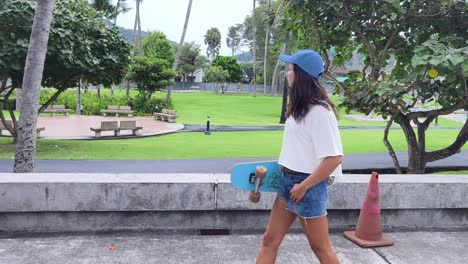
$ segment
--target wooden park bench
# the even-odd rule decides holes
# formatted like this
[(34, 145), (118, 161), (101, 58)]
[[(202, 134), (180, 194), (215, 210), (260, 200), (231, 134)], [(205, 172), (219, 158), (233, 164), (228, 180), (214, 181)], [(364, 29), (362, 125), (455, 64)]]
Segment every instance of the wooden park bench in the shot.
[[(1, 136), (4, 134), (1, 132), (5, 131), (9, 132), (8, 130), (0, 120), (0, 136)], [(40, 128), (36, 128), (36, 137), (40, 137), (40, 133), (45, 130), (45, 127), (38, 127)], [(8, 125), (12, 127), (13, 125), (12, 120), (6, 120), (8, 124)]]
[(132, 111), (130, 106), (121, 106), (109, 105), (107, 109), (100, 110), (104, 117), (105, 116), (108, 114), (115, 114), (118, 118), (119, 114), (125, 114), (129, 116), (127, 117), (132, 117), (133, 115), (133, 111)]
[(120, 131), (125, 130), (130, 130), (132, 131), (132, 135), (136, 135), (138, 131), (139, 130), (144, 128), (142, 127), (137, 127), (136, 125), (136, 121), (120, 121), (120, 127), (118, 121), (103, 121), (102, 120), (101, 125), (99, 128), (95, 128), (91, 127), (90, 130), (94, 132), (95, 132), (95, 137), (99, 137), (101, 136), (101, 132), (108, 131), (112, 131), (114, 132), (114, 136), (120, 136)]
[(152, 115), (154, 115), (156, 120), (166, 121), (170, 123), (175, 123), (176, 121), (177, 115), (175, 110), (164, 109), (163, 108), (161, 113), (157, 113), (157, 112)]
[(42, 112), (45, 113), (50, 113), (52, 117), (54, 114), (59, 113), (65, 114), (65, 116), (68, 116), (71, 111), (70, 109), (66, 109), (65, 106), (66, 105), (51, 105), (53, 106), (49, 106)]

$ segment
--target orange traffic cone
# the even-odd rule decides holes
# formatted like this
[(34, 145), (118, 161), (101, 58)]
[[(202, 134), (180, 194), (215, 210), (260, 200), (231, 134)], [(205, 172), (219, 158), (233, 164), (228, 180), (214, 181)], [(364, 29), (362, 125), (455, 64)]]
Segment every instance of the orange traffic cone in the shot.
[(393, 241), (387, 237), (383, 237), (382, 231), (380, 213), (378, 186), (378, 173), (374, 172), (373, 173), (369, 182), (367, 193), (359, 217), (356, 230), (354, 231), (348, 231), (344, 232), (344, 236), (362, 247), (373, 247), (393, 245)]

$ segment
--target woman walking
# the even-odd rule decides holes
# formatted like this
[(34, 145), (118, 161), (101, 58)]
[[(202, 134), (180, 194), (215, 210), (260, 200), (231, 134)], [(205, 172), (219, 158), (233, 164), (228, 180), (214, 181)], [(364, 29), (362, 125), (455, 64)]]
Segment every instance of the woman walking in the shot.
[(257, 264), (274, 264), (279, 247), (291, 224), (299, 217), (305, 234), (314, 253), (323, 264), (334, 263), (340, 263), (332, 247), (328, 230), (327, 211), (328, 197), (326, 179), (331, 175), (337, 176), (341, 175), (341, 164), (343, 155), (342, 146), (337, 123), (336, 110), (319, 81), (324, 69), (324, 64), (319, 54), (311, 50), (302, 50), (292, 55), (280, 55), (279, 60), (290, 64), (287, 75), (290, 98), (286, 114), (287, 118), (285, 125), (282, 147), (279, 162), (282, 172), (281, 186), (271, 212), (269, 221), (257, 259)]

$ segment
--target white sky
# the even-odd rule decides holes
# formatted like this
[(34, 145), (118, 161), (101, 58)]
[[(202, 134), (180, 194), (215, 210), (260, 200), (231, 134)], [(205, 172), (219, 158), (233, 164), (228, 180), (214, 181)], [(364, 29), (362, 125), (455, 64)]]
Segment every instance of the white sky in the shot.
[[(201, 46), (201, 51), (202, 55), (206, 55), (206, 47), (204, 44), (204, 36), (207, 30), (212, 27), (217, 27), (221, 33), (221, 44), (220, 55), (231, 55), (231, 51), (226, 45), (226, 39), (228, 27), (238, 23), (242, 23), (247, 15), (251, 14), (253, 5), (253, 1), (249, 0), (193, 0), (191, 12), (187, 31), (184, 42), (189, 42), (194, 41)], [(179, 43), (183, 28), (188, 4), (189, 0), (171, 0), (167, 1), (159, 0), (144, 0), (140, 8), (140, 13), (142, 30), (146, 31), (150, 30), (152, 31), (156, 30), (161, 31), (171, 40)], [(117, 24), (123, 28), (133, 29), (136, 9), (134, 0), (127, 0), (128, 4), (132, 9), (127, 13), (120, 15), (117, 19)]]

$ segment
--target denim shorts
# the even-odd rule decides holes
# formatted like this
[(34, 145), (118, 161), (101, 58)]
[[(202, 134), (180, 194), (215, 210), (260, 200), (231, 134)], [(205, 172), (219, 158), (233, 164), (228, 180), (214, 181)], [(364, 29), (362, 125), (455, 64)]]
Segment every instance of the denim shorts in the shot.
[(327, 185), (325, 180), (319, 183), (308, 190), (303, 197), (297, 204), (292, 200), (290, 196), (290, 192), (294, 185), (294, 184), (298, 184), (305, 180), (309, 174), (303, 173), (289, 173), (283, 172), (280, 182), (278, 192), (278, 196), (286, 200), (287, 204), (287, 209), (302, 218), (315, 218), (327, 215), (328, 197)]

